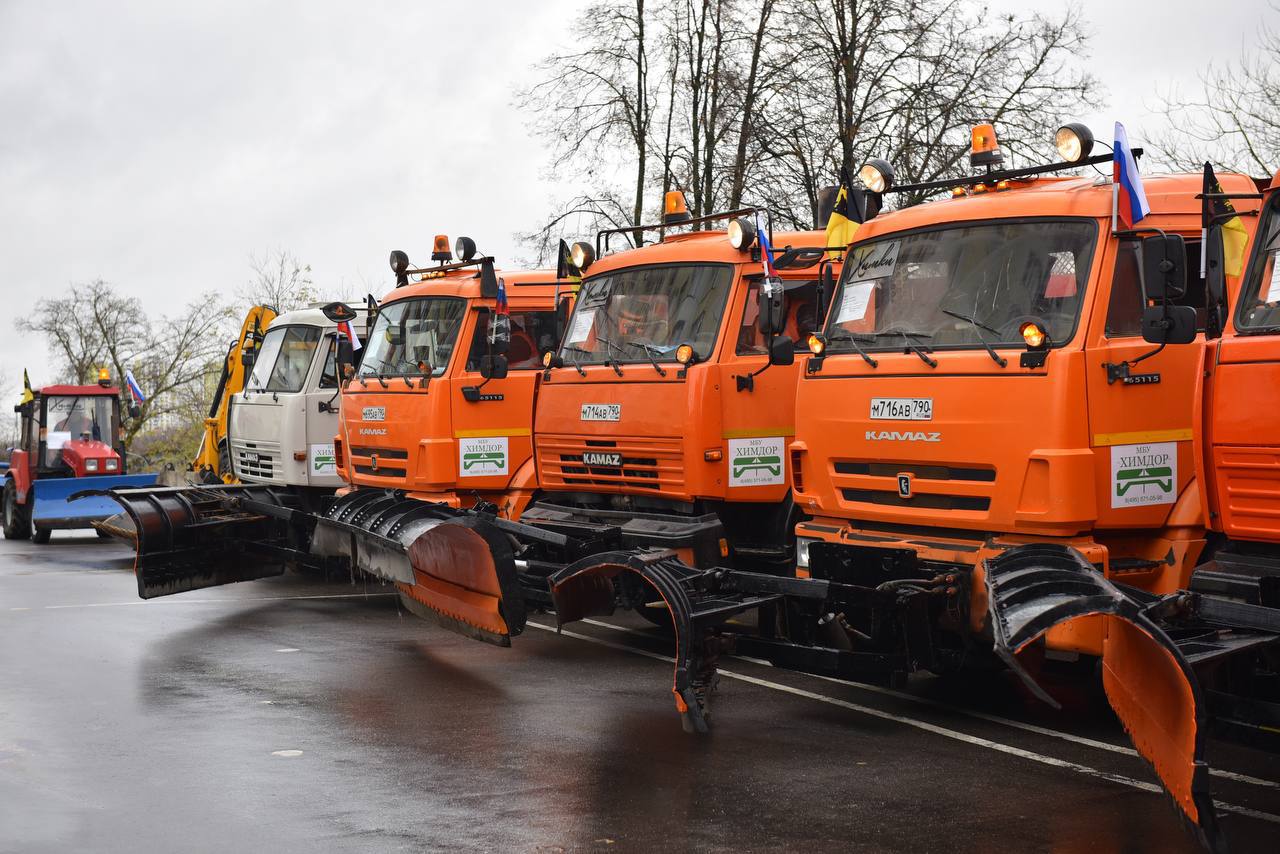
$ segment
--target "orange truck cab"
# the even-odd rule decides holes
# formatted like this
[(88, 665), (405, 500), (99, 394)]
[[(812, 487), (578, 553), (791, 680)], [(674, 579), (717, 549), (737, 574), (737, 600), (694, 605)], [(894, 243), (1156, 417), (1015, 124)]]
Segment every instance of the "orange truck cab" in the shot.
[[(625, 547), (652, 546), (673, 549), (692, 565), (748, 565), (775, 572), (792, 571), (792, 530), (796, 521), (785, 450), (794, 433), (796, 385), (799, 369), (789, 348), (817, 328), (821, 271), (829, 268), (823, 232), (777, 232), (772, 242), (779, 289), (762, 322), (761, 291), (765, 276), (753, 210), (701, 217), (695, 226), (730, 218), (728, 230), (672, 232), (689, 214), (668, 216), (660, 242), (592, 259), (612, 232), (602, 232), (595, 246), (575, 244), (573, 252), (587, 270), (564, 337), (545, 374), (533, 424), (540, 494), (524, 513), (523, 522), (578, 537), (614, 537)], [(682, 212), (682, 198), (670, 207)]]
[(557, 299), (569, 299), (575, 283), (558, 280), (554, 271), (499, 271), (510, 338), (502, 355), (506, 375), (485, 377), (485, 361), (490, 358), (489, 328), (499, 308), (499, 295), (483, 293), (483, 276), (475, 266), (447, 265), (420, 271), (421, 280), (399, 286), (380, 305), (354, 377), (342, 389), (340, 430), (337, 445), (340, 473), (355, 488), (403, 490), (408, 498), (466, 508), (483, 501), (508, 518), (518, 518), (536, 488), (531, 422), (542, 369), (542, 354), (553, 351), (557, 342)]

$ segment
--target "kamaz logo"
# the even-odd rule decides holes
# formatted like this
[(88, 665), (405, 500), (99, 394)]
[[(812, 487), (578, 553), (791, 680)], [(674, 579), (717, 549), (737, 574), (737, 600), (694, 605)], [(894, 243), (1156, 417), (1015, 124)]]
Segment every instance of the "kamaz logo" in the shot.
[(870, 441), (898, 441), (921, 442), (941, 442), (940, 432), (906, 431), (869, 431), (865, 431), (865, 440)]

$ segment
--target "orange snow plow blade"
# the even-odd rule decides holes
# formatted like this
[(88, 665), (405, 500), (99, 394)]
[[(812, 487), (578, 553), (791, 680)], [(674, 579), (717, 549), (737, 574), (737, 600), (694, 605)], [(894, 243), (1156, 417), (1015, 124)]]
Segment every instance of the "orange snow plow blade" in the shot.
[(1199, 840), (1207, 849), (1218, 850), (1221, 842), (1209, 790), (1209, 769), (1203, 758), (1205, 709), (1196, 677), (1176, 644), (1145, 612), (1141, 605), (1104, 577), (1076, 549), (1052, 544), (1036, 544), (1011, 549), (983, 563), (994, 649), (1035, 695), (1056, 708), (1061, 707), (1021, 664), (1017, 655), (1052, 628), (1078, 618), (1100, 615), (1107, 622), (1103, 653), (1103, 678), (1106, 695), (1137, 750), (1150, 765)]
[(465, 636), (508, 647), (512, 636), (522, 633), (525, 623), (525, 605), (510, 542), (500, 528), (506, 521), (409, 498), (393, 491), (358, 490), (341, 497), (317, 522), (310, 549), (315, 556), (346, 559), (355, 568), (396, 584), (406, 608)]

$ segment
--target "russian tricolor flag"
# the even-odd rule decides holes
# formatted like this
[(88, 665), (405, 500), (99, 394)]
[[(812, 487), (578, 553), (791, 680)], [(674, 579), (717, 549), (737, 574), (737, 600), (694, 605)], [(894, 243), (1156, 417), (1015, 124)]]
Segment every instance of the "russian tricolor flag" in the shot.
[(1150, 213), (1150, 207), (1147, 201), (1139, 172), (1123, 126), (1120, 122), (1116, 122), (1113, 155), (1113, 176), (1115, 189), (1116, 213), (1120, 223), (1128, 230)]
[(145, 402), (146, 398), (134, 376), (130, 370), (126, 370), (125, 375), (126, 384), (129, 391), (136, 404), (140, 405)]
[(761, 259), (766, 279), (778, 277), (774, 265), (773, 256), (767, 233), (761, 218), (760, 211), (755, 211), (755, 220), (757, 237), (761, 250)]
[(338, 324), (338, 331), (344, 335), (351, 341), (353, 352), (361, 350), (362, 344), (357, 334), (353, 324), (349, 321), (343, 321)]

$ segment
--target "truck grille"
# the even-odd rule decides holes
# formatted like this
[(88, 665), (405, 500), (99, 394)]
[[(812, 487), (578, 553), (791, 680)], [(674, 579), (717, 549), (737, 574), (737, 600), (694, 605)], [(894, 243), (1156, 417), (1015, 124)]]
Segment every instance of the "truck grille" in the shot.
[(267, 481), (279, 478), (283, 474), (279, 461), (279, 443), (253, 442), (245, 442), (232, 444), (233, 464), (236, 473), (239, 477), (259, 481)]
[[(579, 436), (542, 436), (537, 439), (538, 466), (543, 486), (548, 488), (587, 490), (599, 492), (640, 492), (678, 497), (683, 496), (686, 490), (683, 474), (683, 449), (679, 439), (662, 440), (621, 438), (616, 440), (590, 439)], [(584, 453), (619, 454), (621, 464), (617, 466), (587, 465), (582, 461)]]
[[(408, 450), (402, 448), (371, 446), (351, 446), (348, 450), (351, 465), (355, 474), (368, 478), (392, 479), (403, 480), (407, 475)], [(374, 465), (375, 456), (377, 461), (376, 469)]]
[[(847, 507), (865, 506), (879, 508), (923, 509), (955, 512), (986, 513), (990, 508), (997, 471), (991, 466), (913, 461), (855, 460), (836, 460), (832, 467), (832, 481)], [(898, 479), (901, 475), (909, 475), (909, 495), (902, 495)]]

